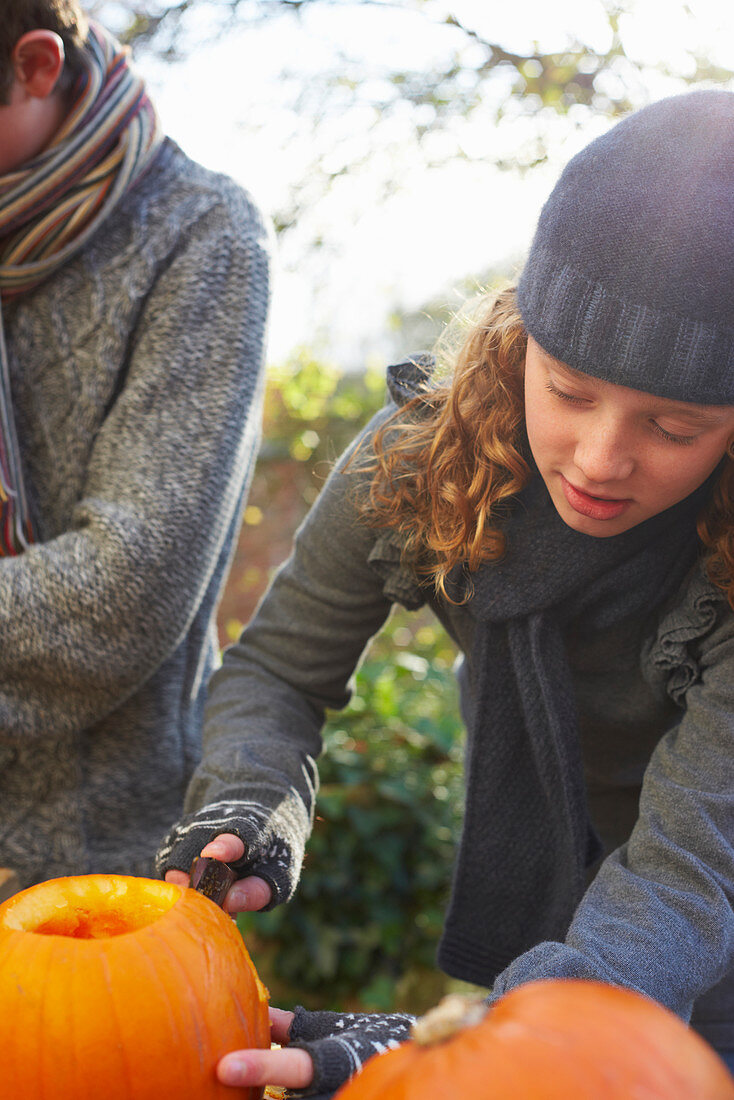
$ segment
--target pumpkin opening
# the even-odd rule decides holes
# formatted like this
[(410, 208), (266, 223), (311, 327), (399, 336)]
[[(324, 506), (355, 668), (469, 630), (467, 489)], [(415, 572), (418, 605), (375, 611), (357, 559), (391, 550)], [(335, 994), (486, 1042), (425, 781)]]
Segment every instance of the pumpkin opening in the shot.
[(153, 923), (169, 911), (182, 895), (182, 888), (168, 883), (142, 879), (138, 880), (113, 876), (92, 875), (76, 878), (58, 879), (43, 883), (18, 896), (17, 902), (9, 904), (2, 915), (2, 925), (14, 930), (79, 939), (103, 939), (135, 931)]

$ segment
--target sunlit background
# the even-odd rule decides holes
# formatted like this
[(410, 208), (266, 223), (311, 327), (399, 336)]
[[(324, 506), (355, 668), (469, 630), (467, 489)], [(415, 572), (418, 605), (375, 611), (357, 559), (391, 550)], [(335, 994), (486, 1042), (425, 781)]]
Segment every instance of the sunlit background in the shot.
[(280, 230), (268, 359), (281, 363), (301, 344), (351, 370), (367, 362), (416, 349), (411, 342), (431, 335), (415, 320), (441, 303), (455, 309), (460, 297), (496, 273), (511, 273), (522, 260), (540, 206), (564, 162), (617, 114), (692, 85), (734, 87), (734, 8), (723, 0), (630, 0), (626, 4), (602, 0), (401, 0), (141, 0), (118, 3), (99, 0), (86, 6), (118, 34), (131, 36), (138, 65), (148, 77), (167, 130), (192, 157), (241, 181)]

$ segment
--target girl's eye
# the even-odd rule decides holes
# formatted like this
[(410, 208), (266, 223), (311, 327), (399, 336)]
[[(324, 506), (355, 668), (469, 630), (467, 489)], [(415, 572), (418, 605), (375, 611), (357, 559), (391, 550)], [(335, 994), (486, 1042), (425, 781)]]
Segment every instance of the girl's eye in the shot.
[[(673, 433), (666, 430), (652, 418), (649, 422), (656, 434), (666, 441), (675, 444), (685, 446), (693, 444), (698, 436), (689, 436)], [(555, 386), (549, 378), (545, 384), (547, 391), (556, 397), (566, 402), (576, 405), (584, 405), (588, 403), (587, 399), (564, 391)]]
[(672, 433), (667, 431), (658, 424), (655, 420), (651, 420), (650, 424), (654, 431), (666, 441), (680, 445), (689, 445), (695, 442), (697, 436), (688, 436)]
[(559, 398), (570, 403), (580, 405), (586, 403), (586, 399), (582, 398), (559, 389), (548, 379), (546, 383), (546, 388), (550, 393)]

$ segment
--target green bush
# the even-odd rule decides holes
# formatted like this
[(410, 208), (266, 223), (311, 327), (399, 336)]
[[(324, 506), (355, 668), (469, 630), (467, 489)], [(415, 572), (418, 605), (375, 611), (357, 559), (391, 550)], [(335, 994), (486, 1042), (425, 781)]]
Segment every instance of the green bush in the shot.
[(260, 459), (261, 465), (273, 459), (287, 457), (308, 465), (317, 477), (323, 479), (320, 464), (334, 461), (371, 417), (384, 405), (386, 398), (385, 369), (373, 365), (360, 374), (347, 374), (332, 365), (314, 358), (308, 349), (300, 349), (282, 366), (271, 366), (268, 371), (263, 421), (263, 447)]

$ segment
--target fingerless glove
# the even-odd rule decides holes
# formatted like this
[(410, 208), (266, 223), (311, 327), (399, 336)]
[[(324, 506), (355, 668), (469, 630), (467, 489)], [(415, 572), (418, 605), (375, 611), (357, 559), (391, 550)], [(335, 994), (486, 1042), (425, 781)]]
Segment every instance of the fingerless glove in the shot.
[(241, 859), (229, 864), (237, 873), (239, 878), (256, 875), (265, 880), (272, 888), (272, 899), (264, 909), (270, 909), (290, 898), (294, 892), (298, 881), (303, 854), (303, 842), (299, 833), (286, 818), (254, 802), (239, 800), (213, 803), (180, 820), (162, 842), (155, 859), (156, 872), (163, 877), (168, 870), (176, 869), (188, 872), (192, 862), (209, 842), (222, 833), (231, 833), (239, 837), (245, 845), (245, 854)]
[(416, 1017), (406, 1014), (364, 1014), (310, 1011), (298, 1006), (289, 1033), (289, 1046), (305, 1050), (312, 1058), (314, 1069), (313, 1081), (307, 1089), (288, 1093), (296, 1097), (327, 1097), (348, 1079), (356, 1074), (370, 1057), (395, 1047), (410, 1037), (410, 1028)]

